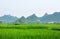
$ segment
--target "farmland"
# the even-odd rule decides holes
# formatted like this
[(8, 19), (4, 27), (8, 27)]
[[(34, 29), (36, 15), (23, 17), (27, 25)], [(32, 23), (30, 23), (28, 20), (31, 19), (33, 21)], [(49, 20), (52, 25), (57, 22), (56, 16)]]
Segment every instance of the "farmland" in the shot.
[(0, 24), (0, 39), (60, 39), (60, 24), (22, 24), (18, 25), (12, 24)]

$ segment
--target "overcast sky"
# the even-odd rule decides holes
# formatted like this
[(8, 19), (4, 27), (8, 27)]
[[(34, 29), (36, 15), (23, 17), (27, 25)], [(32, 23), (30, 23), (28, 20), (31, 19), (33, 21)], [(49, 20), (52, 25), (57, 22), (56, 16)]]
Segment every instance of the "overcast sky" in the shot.
[(19, 17), (24, 16), (26, 17), (31, 15), (35, 13), (37, 16), (43, 16), (47, 11), (48, 14), (52, 14), (54, 12), (59, 12), (60, 10), (60, 0), (0, 0), (0, 16), (5, 15), (11, 15)]

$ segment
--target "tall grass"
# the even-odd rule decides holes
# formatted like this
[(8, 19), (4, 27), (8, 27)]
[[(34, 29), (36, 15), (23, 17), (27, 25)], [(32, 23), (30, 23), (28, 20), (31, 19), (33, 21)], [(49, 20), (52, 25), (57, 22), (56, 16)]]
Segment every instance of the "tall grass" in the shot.
[(52, 30), (53, 28), (56, 29), (54, 28), (59, 29), (60, 27), (60, 25), (58, 24), (28, 24), (20, 25), (8, 24), (0, 24), (0, 39), (60, 39), (60, 31), (56, 30)]

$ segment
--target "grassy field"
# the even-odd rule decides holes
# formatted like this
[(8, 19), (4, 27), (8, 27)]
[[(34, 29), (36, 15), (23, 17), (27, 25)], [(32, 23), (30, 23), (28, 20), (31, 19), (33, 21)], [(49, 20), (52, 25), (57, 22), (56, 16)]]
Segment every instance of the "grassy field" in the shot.
[(18, 25), (10, 24), (0, 24), (0, 39), (60, 39), (60, 24), (22, 24)]

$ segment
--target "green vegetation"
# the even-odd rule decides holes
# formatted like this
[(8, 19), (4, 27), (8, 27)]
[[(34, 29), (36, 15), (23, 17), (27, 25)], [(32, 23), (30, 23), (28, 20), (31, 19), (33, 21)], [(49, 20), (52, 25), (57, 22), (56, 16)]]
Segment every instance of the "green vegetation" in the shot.
[(17, 25), (19, 24), (15, 25), (17, 24), (0, 24), (0, 39), (60, 39), (60, 24), (23, 24)]

